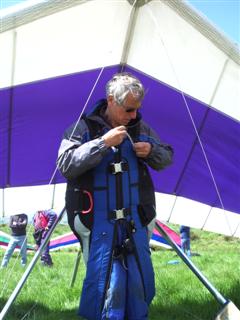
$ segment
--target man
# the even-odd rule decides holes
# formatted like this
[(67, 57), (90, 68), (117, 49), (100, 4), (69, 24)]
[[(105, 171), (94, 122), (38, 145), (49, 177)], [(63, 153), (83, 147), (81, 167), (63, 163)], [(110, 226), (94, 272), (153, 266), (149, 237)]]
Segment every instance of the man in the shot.
[[(46, 237), (48, 232), (54, 223), (57, 217), (56, 213), (52, 210), (40, 210), (35, 213), (33, 222), (34, 224), (34, 231), (33, 236), (35, 240), (36, 244), (36, 248), (38, 249), (44, 241)], [(42, 265), (51, 267), (53, 264), (51, 256), (49, 252), (49, 242), (48, 242), (43, 252), (42, 251), (41, 259)]]
[(26, 214), (22, 213), (22, 214), (13, 215), (10, 217), (9, 226), (11, 229), (11, 238), (1, 264), (1, 268), (7, 267), (7, 265), (16, 247), (20, 247), (21, 263), (21, 264), (24, 268), (27, 262), (27, 244), (26, 229), (28, 222), (28, 217)]
[(66, 205), (69, 225), (81, 243), (84, 259), (87, 266), (86, 275), (83, 286), (79, 310), (79, 315), (87, 319), (148, 319), (148, 306), (155, 295), (154, 275), (151, 261), (147, 226), (155, 218), (155, 207), (154, 188), (146, 165), (156, 170), (160, 170), (171, 163), (172, 153), (172, 147), (161, 143), (154, 131), (141, 119), (139, 111), (144, 95), (144, 89), (142, 83), (131, 74), (121, 73), (114, 76), (106, 85), (106, 99), (98, 101), (91, 113), (83, 117), (79, 123), (75, 124), (66, 131), (59, 150), (58, 167), (63, 175), (67, 178)]

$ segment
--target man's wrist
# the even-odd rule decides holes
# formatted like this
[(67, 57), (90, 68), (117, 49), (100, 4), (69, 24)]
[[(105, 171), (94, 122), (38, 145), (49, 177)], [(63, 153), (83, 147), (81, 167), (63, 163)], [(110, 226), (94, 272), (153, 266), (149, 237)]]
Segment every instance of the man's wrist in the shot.
[(108, 147), (106, 143), (104, 138), (102, 136), (101, 138), (100, 136), (98, 145), (100, 150), (100, 151), (104, 151), (107, 150)]

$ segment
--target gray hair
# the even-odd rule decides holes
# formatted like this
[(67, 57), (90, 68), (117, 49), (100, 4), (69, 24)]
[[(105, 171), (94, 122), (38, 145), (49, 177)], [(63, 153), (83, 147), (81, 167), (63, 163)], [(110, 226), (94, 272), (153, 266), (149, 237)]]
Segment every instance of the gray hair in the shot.
[(112, 96), (117, 103), (121, 105), (124, 101), (129, 92), (130, 93), (139, 101), (143, 99), (144, 97), (144, 88), (142, 84), (136, 77), (129, 73), (123, 72), (124, 73), (119, 73), (114, 75), (107, 83), (106, 86), (106, 95), (107, 97)]

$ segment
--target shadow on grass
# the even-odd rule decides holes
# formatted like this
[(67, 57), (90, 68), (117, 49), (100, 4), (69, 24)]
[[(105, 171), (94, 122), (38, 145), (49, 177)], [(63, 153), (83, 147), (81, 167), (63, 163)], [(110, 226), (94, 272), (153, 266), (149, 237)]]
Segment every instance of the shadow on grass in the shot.
[[(81, 318), (76, 314), (77, 308), (70, 310), (53, 310), (48, 308), (44, 305), (40, 303), (36, 303), (33, 301), (29, 301), (25, 303), (13, 303), (9, 309), (4, 319), (5, 320), (61, 320), (81, 320)], [(7, 301), (7, 300), (0, 298), (0, 310), (2, 310)]]
[(152, 305), (150, 309), (149, 319), (154, 320), (160, 320), (158, 319), (165, 320), (204, 320), (215, 319), (217, 313), (221, 310), (221, 306), (214, 302), (204, 302), (204, 303), (195, 301), (185, 300), (183, 302), (166, 306), (156, 305)]
[[(159, 304), (153, 304), (150, 309), (149, 320), (205, 320), (214, 319), (223, 308), (220, 304), (216, 302), (214, 298), (210, 297), (209, 301), (194, 301), (187, 299), (178, 303), (172, 304), (168, 306)], [(76, 315), (78, 305), (76, 308), (68, 310), (53, 310), (40, 303), (36, 303), (33, 301), (29, 301), (25, 303), (14, 302), (4, 320), (70, 320), (79, 320), (83, 319)], [(235, 304), (237, 308), (240, 308), (240, 298), (239, 294), (240, 288), (240, 283), (236, 283), (234, 287), (229, 288), (228, 292), (224, 296)], [(6, 299), (0, 299), (0, 309), (1, 311), (7, 301)]]
[[(205, 320), (214, 319), (216, 315), (221, 309), (216, 303), (198, 303), (190, 301), (184, 301), (184, 303), (169, 306), (169, 307), (158, 305), (152, 305), (150, 311), (149, 320), (196, 320)], [(70, 320), (79, 320), (83, 319), (76, 315), (77, 310), (76, 308), (71, 310), (52, 310), (48, 308), (44, 305), (33, 301), (26, 302), (28, 303), (13, 304), (9, 310), (4, 320)], [(6, 300), (0, 299), (0, 309), (2, 309), (6, 302)]]
[[(163, 306), (160, 304), (155, 304), (151, 305), (150, 310), (149, 320), (202, 320), (206, 320), (215, 319), (219, 312), (223, 310), (223, 305), (219, 304), (211, 295), (209, 301), (199, 301), (186, 299), (180, 303), (172, 304), (168, 306)], [(240, 282), (237, 282), (234, 286), (230, 287), (226, 293), (222, 293), (226, 300), (232, 301), (240, 311), (240, 294), (239, 296), (240, 288)]]

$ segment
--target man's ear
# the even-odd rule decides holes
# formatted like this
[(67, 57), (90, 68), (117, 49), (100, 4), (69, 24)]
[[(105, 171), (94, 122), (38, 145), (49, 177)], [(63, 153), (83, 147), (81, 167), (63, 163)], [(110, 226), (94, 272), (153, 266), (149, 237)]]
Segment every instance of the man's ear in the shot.
[(113, 95), (112, 97), (111, 95), (107, 97), (108, 106), (112, 106), (112, 105), (114, 101)]

